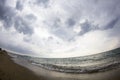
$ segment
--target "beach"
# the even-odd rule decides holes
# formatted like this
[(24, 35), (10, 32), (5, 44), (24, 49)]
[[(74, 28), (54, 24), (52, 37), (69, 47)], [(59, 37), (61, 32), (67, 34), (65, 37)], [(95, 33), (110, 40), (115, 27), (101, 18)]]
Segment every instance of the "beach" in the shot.
[(33, 65), (29, 63), (25, 60), (24, 59), (20, 60), (16, 58), (17, 59), (12, 58), (8, 55), (6, 51), (0, 51), (0, 80), (120, 80), (120, 68), (115, 69), (103, 72), (94, 73), (84, 74), (77, 74), (65, 73), (53, 71), (47, 70), (42, 68), (38, 66)]
[(10, 57), (7, 53), (6, 51), (0, 51), (0, 80), (46, 80), (46, 79), (40, 76), (35, 75), (34, 73), (26, 68), (19, 65), (13, 62)]

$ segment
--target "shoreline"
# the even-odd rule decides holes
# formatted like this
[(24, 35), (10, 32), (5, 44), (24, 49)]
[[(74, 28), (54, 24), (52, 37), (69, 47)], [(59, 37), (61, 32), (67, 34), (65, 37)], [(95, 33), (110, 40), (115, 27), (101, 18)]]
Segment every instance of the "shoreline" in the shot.
[(0, 80), (120, 80), (120, 68), (108, 71), (96, 73), (86, 74), (72, 74), (59, 72), (47, 70), (29, 63), (29, 62), (26, 61), (28, 60), (20, 60), (16, 58), (16, 59), (11, 57), (11, 55), (10, 57), (6, 51), (1, 53), (0, 51)]
[(40, 67), (36, 65), (34, 65), (30, 63), (23, 59), (17, 59), (17, 57), (15, 61), (14, 59), (15, 63), (16, 63), (27, 68), (31, 70), (35, 73), (37, 74), (35, 75), (39, 75), (37, 76), (41, 75), (48, 78), (48, 80), (120, 80), (120, 68), (115, 69), (106, 71), (104, 72), (93, 73), (85, 74), (76, 74), (66, 73), (54, 71), (45, 69)]

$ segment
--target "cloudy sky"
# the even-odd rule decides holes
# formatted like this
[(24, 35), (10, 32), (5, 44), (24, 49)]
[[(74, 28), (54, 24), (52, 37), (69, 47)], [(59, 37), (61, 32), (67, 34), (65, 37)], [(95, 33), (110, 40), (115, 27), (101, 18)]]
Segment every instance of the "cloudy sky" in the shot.
[(69, 57), (82, 56), (94, 54), (110, 50), (115, 48), (120, 47), (120, 34), (119, 36), (120, 30), (120, 0), (0, 0), (0, 47), (15, 52), (15, 53), (24, 54), (42, 57)]

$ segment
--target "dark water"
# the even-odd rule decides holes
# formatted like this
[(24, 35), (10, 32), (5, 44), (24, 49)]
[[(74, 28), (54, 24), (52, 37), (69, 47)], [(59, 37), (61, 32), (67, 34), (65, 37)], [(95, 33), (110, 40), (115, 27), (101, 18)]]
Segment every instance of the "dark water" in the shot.
[(74, 73), (79, 74), (77, 73), (81, 74), (86, 73), (91, 73), (102, 72), (118, 68), (120, 67), (120, 48), (119, 48), (109, 51), (98, 54), (88, 56), (80, 57), (64, 58), (41, 58), (33, 57), (18, 55), (12, 54), (11, 56), (18, 59), (24, 59), (26, 60), (33, 65), (40, 67), (41, 67), (48, 70), (61, 72), (66, 73)]

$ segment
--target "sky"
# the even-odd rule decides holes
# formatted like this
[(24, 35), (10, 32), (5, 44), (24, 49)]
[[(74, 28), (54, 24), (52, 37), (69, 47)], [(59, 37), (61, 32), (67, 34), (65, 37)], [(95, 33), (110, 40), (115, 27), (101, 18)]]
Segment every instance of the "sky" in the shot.
[(19, 54), (30, 55), (40, 57), (59, 58), (66, 57), (70, 57), (83, 56), (95, 54), (114, 49), (120, 47), (120, 34), (119, 36), (120, 28), (120, 0), (0, 0), (0, 47)]

